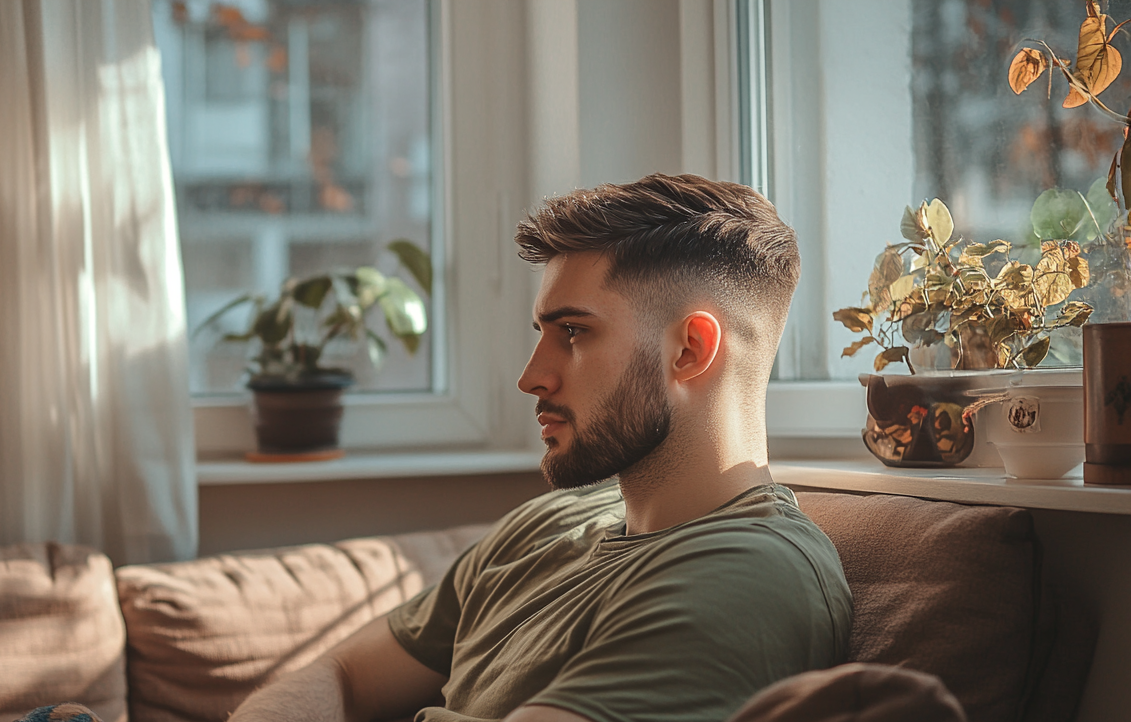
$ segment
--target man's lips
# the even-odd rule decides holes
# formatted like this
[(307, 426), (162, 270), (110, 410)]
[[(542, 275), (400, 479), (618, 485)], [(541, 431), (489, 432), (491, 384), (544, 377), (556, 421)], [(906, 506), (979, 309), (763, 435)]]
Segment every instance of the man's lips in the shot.
[(544, 440), (552, 436), (558, 431), (567, 423), (565, 419), (559, 416), (545, 412), (537, 414), (537, 420), (541, 427), (541, 438)]

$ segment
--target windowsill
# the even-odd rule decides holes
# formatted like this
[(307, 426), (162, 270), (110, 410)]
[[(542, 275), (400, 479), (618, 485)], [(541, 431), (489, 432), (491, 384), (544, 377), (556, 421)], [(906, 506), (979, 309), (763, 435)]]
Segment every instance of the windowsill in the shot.
[(841, 491), (890, 494), (973, 504), (1006, 505), (1040, 509), (1131, 515), (1131, 487), (1083, 485), (1078, 466), (1074, 476), (1059, 480), (1023, 480), (1007, 477), (1001, 468), (907, 469), (888, 468), (873, 460), (857, 460), (815, 461), (791, 460), (770, 464), (775, 481), (793, 487)]
[(538, 471), (542, 451), (461, 451), (457, 452), (422, 452), (410, 453), (350, 452), (341, 459), (323, 462), (285, 463), (254, 463), (238, 459), (198, 461), (196, 466), (198, 485), (286, 483), (365, 479), (494, 474)]

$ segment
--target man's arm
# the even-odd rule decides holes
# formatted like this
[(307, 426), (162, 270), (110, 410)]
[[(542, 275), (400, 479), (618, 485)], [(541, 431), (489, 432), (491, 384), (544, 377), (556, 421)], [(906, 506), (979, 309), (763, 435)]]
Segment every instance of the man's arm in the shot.
[(234, 713), (228, 722), (262, 722), (284, 720), (319, 722), (362, 722), (410, 717), (419, 709), (434, 702), (447, 678), (423, 665), (405, 651), (390, 631), (386, 616), (369, 623), (305, 668), (284, 676), (250, 696)]

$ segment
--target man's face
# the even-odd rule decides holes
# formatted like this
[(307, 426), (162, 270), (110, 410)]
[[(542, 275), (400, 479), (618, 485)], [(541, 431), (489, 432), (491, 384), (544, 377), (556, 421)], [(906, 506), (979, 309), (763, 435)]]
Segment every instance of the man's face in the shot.
[(536, 329), (542, 336), (519, 382), (520, 389), (539, 398), (536, 409), (547, 449), (541, 469), (553, 488), (570, 488), (595, 483), (625, 470), (648, 455), (667, 437), (672, 420), (658, 346), (640, 344), (641, 329), (628, 299), (603, 285), (609, 261), (599, 254), (583, 253), (555, 257), (547, 265), (534, 311)]

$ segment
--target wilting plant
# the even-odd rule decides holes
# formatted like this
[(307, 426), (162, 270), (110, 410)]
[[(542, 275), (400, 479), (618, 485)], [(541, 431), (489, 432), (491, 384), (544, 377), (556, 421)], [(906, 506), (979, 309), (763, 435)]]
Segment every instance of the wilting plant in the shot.
[[(1051, 68), (1056, 68), (1068, 82), (1068, 93), (1062, 104), (1063, 108), (1075, 108), (1089, 103), (1110, 119), (1124, 126), (1131, 126), (1131, 118), (1113, 110), (1097, 97), (1115, 81), (1122, 69), (1122, 56), (1112, 43), (1116, 35), (1130, 20), (1126, 20), (1107, 30), (1110, 17), (1101, 12), (1099, 3), (1094, 0), (1085, 0), (1087, 14), (1081, 25), (1075, 62), (1071, 63), (1042, 40), (1025, 40), (1042, 48), (1024, 47), (1014, 57), (1008, 71), (1009, 85), (1019, 95)], [(1117, 204), (1120, 200), (1116, 183), (1122, 190), (1123, 209), (1131, 208), (1131, 136), (1125, 129), (1125, 141), (1112, 159), (1107, 178), (1107, 192)], [(1053, 73), (1049, 71), (1048, 93), (1051, 98)]]
[(836, 310), (832, 317), (863, 337), (844, 349), (841, 356), (851, 356), (872, 343), (881, 347), (873, 365), (878, 372), (893, 362), (903, 361), (914, 374), (907, 344), (930, 347), (941, 342), (950, 348), (955, 368), (1022, 368), (1037, 366), (1049, 352), (1052, 331), (1066, 326), (1083, 326), (1093, 310), (1088, 303), (1067, 300), (1072, 292), (1089, 284), (1090, 272), (1079, 243), (1073, 240), (1042, 240), (1039, 260), (1032, 265), (1010, 258), (1011, 244), (1003, 239), (982, 245), (954, 237), (954, 222), (947, 206), (936, 198), (914, 210), (906, 208), (900, 228), (905, 242), (888, 246), (876, 259), (865, 296), (867, 305)]

